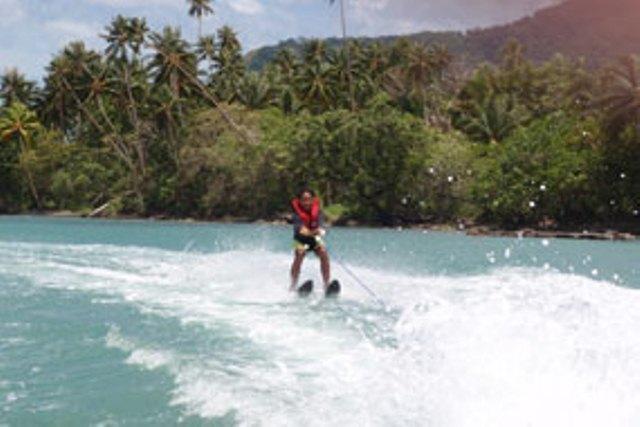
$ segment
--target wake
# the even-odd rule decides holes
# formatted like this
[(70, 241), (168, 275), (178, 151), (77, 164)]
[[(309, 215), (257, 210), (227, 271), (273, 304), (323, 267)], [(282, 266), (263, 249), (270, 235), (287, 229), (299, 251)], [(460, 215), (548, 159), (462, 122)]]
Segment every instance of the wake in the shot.
[[(289, 255), (265, 251), (240, 250), (214, 254), (175, 252), (156, 249), (99, 245), (0, 244), (1, 273), (26, 278), (33, 286), (93, 294), (95, 304), (129, 304), (145, 315), (173, 319), (198, 338), (187, 348), (172, 336), (154, 337), (126, 329), (114, 318), (105, 337), (105, 346), (118, 349), (128, 364), (167, 374), (174, 383), (172, 402), (187, 414), (246, 425), (432, 425), (436, 426), (521, 425), (637, 425), (640, 419), (640, 336), (636, 333), (640, 325), (640, 293), (580, 276), (540, 269), (504, 267), (485, 274), (461, 277), (409, 275), (346, 265), (386, 303), (384, 309), (348, 277), (343, 278), (344, 292), (338, 301), (325, 301), (321, 296), (301, 301), (286, 292)], [(307, 264), (302, 277), (316, 277), (317, 265), (313, 262)]]

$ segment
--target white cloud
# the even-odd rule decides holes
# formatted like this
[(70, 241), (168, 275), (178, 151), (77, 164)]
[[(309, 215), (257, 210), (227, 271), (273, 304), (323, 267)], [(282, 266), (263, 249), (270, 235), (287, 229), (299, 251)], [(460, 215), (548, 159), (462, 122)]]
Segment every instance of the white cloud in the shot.
[(47, 21), (42, 24), (43, 36), (47, 38), (49, 45), (55, 49), (59, 49), (71, 42), (78, 41), (84, 42), (87, 47), (97, 49), (101, 48), (102, 41), (99, 37), (100, 27), (99, 25), (70, 20), (59, 19), (61, 20), (55, 20)]
[(19, 0), (0, 0), (0, 8), (3, 12), (3, 16), (0, 20), (0, 28), (5, 27), (20, 21), (26, 16), (25, 11), (22, 5)]
[(231, 8), (237, 12), (243, 14), (250, 15), (254, 15), (262, 13), (264, 9), (263, 5), (257, 0), (229, 0), (228, 3)]
[(179, 0), (88, 0), (88, 3), (99, 4), (116, 8), (138, 7), (149, 6), (174, 6), (185, 7), (185, 1)]
[(347, 0), (352, 18), (359, 28), (361, 32), (386, 33), (433, 30), (465, 29), (488, 26), (511, 21), (533, 12), (537, 9), (559, 2), (556, 0), (475, 0), (471, 1), (459, 0)]
[(82, 39), (84, 40), (92, 38), (96, 36), (98, 26), (75, 21), (63, 20), (52, 20), (54, 21), (49, 21), (44, 24), (44, 28), (50, 32), (55, 34), (65, 39)]

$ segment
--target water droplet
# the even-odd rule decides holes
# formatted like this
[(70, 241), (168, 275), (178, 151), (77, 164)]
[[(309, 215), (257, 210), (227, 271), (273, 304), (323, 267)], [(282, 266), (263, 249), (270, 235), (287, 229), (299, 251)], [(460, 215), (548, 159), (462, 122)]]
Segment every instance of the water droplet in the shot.
[(544, 263), (543, 267), (545, 270), (549, 270), (550, 268), (550, 264), (548, 263)]
[(451, 183), (454, 181), (454, 177), (453, 176), (449, 176), (448, 178), (448, 182)]
[(626, 178), (626, 174), (625, 173), (621, 173), (620, 176), (621, 179), (625, 179)]
[(598, 269), (593, 269), (591, 272), (591, 273), (593, 276), (597, 276), (599, 273)]
[(540, 190), (543, 191), (543, 192), (547, 190), (546, 184), (545, 186), (544, 184), (540, 186)]
[(508, 259), (511, 257), (511, 252), (510, 248), (506, 248), (504, 252), (504, 256), (507, 260)]
[(548, 247), (550, 245), (550, 241), (547, 239), (543, 239), (541, 243), (544, 247)]
[(535, 208), (536, 206), (536, 202), (534, 201), (530, 201), (529, 203), (529, 207), (531, 208)]

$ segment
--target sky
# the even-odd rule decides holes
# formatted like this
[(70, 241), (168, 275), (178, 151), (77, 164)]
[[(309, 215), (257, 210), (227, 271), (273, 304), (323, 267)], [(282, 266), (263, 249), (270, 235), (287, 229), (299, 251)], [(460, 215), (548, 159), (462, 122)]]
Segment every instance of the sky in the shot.
[[(0, 20), (0, 72), (15, 66), (30, 78), (39, 79), (54, 54), (70, 41), (81, 39), (90, 47), (103, 50), (105, 45), (99, 35), (114, 16), (118, 15), (146, 17), (151, 29), (158, 30), (166, 25), (179, 26), (187, 39), (196, 40), (197, 22), (187, 14), (188, 8), (186, 0), (0, 0), (0, 10), (4, 16)], [(365, 36), (400, 34), (428, 30), (461, 30), (488, 26), (517, 19), (558, 0), (345, 0), (346, 4), (350, 35)], [(292, 37), (326, 37), (340, 35), (340, 11), (337, 4), (331, 6), (329, 0), (213, 0), (214, 15), (204, 21), (204, 33), (211, 33), (226, 23), (237, 31), (245, 51)]]

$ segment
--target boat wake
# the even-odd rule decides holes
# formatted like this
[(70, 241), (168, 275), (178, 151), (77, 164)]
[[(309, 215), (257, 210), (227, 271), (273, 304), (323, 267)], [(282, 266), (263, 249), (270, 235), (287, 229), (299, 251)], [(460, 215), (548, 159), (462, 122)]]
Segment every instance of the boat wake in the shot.
[[(116, 317), (105, 328), (104, 345), (121, 355), (125, 363), (168, 376), (173, 383), (171, 403), (189, 415), (243, 425), (375, 425), (494, 426), (637, 425), (640, 420), (640, 302), (639, 292), (584, 277), (535, 268), (500, 268), (486, 274), (460, 277), (408, 275), (398, 272), (348, 266), (386, 302), (385, 310), (345, 276), (340, 300), (325, 300), (319, 295), (303, 301), (286, 292), (289, 255), (274, 252), (240, 250), (214, 254), (174, 252), (156, 249), (104, 245), (0, 244), (2, 274), (26, 279), (33, 286), (90, 294), (94, 304), (119, 304), (134, 307), (155, 333), (133, 329)], [(305, 278), (317, 276), (317, 264), (306, 265)], [(163, 331), (163, 321), (176, 321), (179, 329)]]

